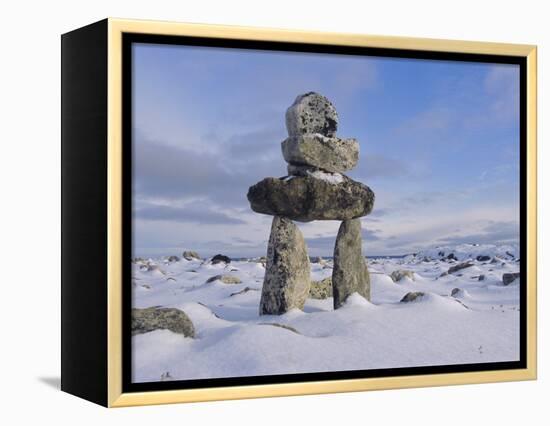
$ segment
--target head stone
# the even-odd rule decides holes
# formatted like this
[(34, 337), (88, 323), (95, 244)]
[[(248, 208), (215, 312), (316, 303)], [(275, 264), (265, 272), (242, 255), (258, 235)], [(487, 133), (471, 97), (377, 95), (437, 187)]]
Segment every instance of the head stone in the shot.
[(310, 92), (298, 96), (292, 105), (286, 110), (286, 125), (289, 136), (299, 136), (305, 134), (313, 134), (317, 133), (329, 137), (334, 137), (336, 133), (338, 124), (338, 116), (336, 110), (332, 104), (326, 97), (314, 92)]

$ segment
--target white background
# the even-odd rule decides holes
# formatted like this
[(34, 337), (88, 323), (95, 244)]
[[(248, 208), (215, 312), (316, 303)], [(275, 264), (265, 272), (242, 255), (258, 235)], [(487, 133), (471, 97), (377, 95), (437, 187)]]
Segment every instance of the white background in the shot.
[[(5, 1), (0, 6), (2, 44), (0, 60), (1, 143), (0, 168), (2, 188), (0, 290), (1, 340), (0, 359), (0, 423), (21, 424), (32, 422), (87, 425), (130, 424), (168, 424), (203, 425), (219, 423), (267, 425), (294, 424), (394, 424), (451, 425), (482, 424), (506, 425), (519, 424), (549, 424), (548, 405), (550, 390), (548, 335), (548, 267), (544, 263), (548, 250), (548, 234), (549, 197), (543, 190), (550, 173), (546, 165), (550, 160), (546, 144), (549, 89), (545, 78), (550, 72), (547, 50), (550, 46), (549, 15), (544, 1), (426, 1), (420, 0), (357, 2), (342, 0), (329, 2), (281, 1), (138, 1)], [(534, 382), (494, 384), (223, 402), (107, 410), (58, 391), (60, 342), (60, 34), (108, 16), (332, 31), (538, 44), (539, 48), (539, 340), (539, 380)]]

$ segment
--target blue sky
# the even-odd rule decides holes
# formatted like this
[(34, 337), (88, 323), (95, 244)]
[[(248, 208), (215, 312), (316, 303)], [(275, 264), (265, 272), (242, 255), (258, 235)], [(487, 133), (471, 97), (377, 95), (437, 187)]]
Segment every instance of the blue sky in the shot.
[[(464, 242), (497, 243), (518, 242), (519, 231), (519, 67), (510, 65), (386, 58), (159, 45), (137, 44), (133, 45), (134, 253), (137, 257), (179, 253), (183, 249), (195, 249), (204, 257), (220, 252), (234, 257), (264, 255), (272, 217), (251, 212), (246, 196), (248, 187), (267, 176), (285, 176), (286, 170), (279, 143), (287, 137), (284, 114), (297, 95), (314, 90), (328, 97), (337, 109), (340, 119), (338, 137), (356, 137), (360, 143), (360, 161), (349, 176), (370, 186), (377, 196), (373, 214), (362, 219), (365, 254), (372, 255), (409, 253), (430, 246)], [(339, 222), (317, 221), (300, 225), (312, 255), (331, 255)]]

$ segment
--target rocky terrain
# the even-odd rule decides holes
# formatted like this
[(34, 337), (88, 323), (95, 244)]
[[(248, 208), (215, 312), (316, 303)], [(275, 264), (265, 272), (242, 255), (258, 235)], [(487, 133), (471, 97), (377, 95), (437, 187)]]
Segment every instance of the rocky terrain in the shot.
[(369, 258), (367, 262), (370, 273), (370, 301), (355, 292), (335, 311), (331, 283), (334, 265), (333, 258), (312, 258), (309, 267), (310, 286), (302, 307), (288, 307), (288, 311), (280, 315), (260, 315), (259, 309), (267, 259), (261, 258), (236, 261), (222, 255), (204, 259), (192, 252), (155, 259), (137, 259), (132, 263), (133, 311), (133, 380), (138, 382), (347, 370), (510, 361), (519, 359), (519, 289), (523, 284), (516, 275), (519, 271), (519, 254), (517, 246), (464, 245), (439, 247), (403, 257)]

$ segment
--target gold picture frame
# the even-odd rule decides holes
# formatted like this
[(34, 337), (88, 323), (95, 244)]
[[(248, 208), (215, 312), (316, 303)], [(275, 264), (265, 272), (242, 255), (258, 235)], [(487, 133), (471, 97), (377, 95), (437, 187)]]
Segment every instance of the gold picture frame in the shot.
[[(537, 379), (537, 362), (536, 285), (537, 277), (537, 147), (537, 48), (531, 45), (463, 41), (316, 32), (215, 25), (191, 24), (119, 19), (110, 18), (104, 21), (99, 32), (104, 33), (106, 46), (106, 178), (106, 292), (105, 298), (106, 322), (105, 338), (106, 375), (104, 383), (106, 398), (96, 402), (111, 407), (282, 396), (465, 384)], [(527, 309), (526, 368), (505, 370), (481, 371), (319, 381), (136, 392), (123, 392), (123, 331), (122, 316), (123, 294), (122, 248), (123, 162), (123, 34), (138, 34), (195, 37), (288, 43), (304, 43), (320, 45), (396, 49), (430, 52), (448, 52), (464, 54), (500, 55), (524, 58), (526, 62), (526, 93), (527, 193), (526, 218), (527, 224), (526, 305)], [(62, 387), (69, 392), (95, 400), (79, 390), (75, 381), (63, 379)], [(73, 366), (64, 376), (74, 375), (78, 368)], [(67, 330), (64, 338), (71, 344), (71, 331)], [(72, 302), (71, 296), (64, 296), (67, 304)], [(77, 356), (68, 352), (66, 358)], [(63, 285), (70, 286), (68, 277)], [(63, 322), (71, 319), (69, 313)], [(64, 37), (77, 34), (78, 30)]]

